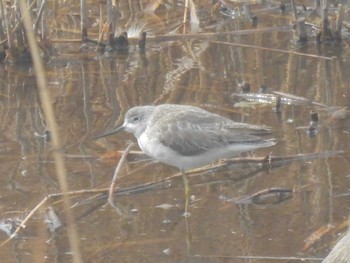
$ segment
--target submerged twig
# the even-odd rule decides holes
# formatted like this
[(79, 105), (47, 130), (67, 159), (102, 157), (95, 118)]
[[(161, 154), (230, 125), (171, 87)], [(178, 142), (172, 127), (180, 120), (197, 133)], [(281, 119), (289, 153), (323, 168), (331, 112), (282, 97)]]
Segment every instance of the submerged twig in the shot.
[(293, 190), (284, 188), (267, 188), (269, 189), (264, 189), (254, 193), (240, 197), (234, 200), (236, 204), (249, 204), (262, 205), (266, 205), (277, 204), (282, 202), (293, 197)]
[(343, 153), (343, 151), (328, 151), (324, 152), (312, 153), (304, 154), (290, 155), (284, 156), (278, 157), (280, 156), (267, 156), (263, 157), (245, 158), (233, 158), (235, 159), (224, 160), (222, 163), (226, 165), (241, 163), (257, 163), (263, 166), (267, 166), (271, 167), (276, 166), (285, 165), (295, 161), (307, 161), (318, 158), (327, 158), (331, 157), (336, 156)]

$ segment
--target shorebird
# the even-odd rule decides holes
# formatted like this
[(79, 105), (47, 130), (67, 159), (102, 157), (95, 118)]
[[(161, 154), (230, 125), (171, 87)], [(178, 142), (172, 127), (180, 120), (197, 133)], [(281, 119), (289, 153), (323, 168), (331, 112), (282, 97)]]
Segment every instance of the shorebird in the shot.
[(220, 159), (230, 157), (245, 152), (265, 147), (273, 146), (275, 142), (271, 140), (262, 139), (259, 135), (267, 134), (271, 132), (267, 127), (236, 122), (224, 117), (197, 107), (186, 105), (163, 104), (156, 106), (139, 106), (129, 109), (125, 116), (123, 125), (98, 137), (100, 138), (114, 134), (123, 130), (132, 134), (136, 137), (139, 146), (145, 154), (161, 162), (178, 168), (182, 172), (185, 188), (186, 202), (185, 213), (186, 215), (188, 210), (189, 188), (188, 181), (185, 175), (185, 171), (208, 164)]

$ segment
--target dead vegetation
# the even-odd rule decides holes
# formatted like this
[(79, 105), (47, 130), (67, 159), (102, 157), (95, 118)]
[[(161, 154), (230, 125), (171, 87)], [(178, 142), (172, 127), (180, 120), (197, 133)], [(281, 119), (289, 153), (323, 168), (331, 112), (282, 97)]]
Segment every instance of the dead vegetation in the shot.
[[(125, 12), (135, 13), (135, 6), (121, 7), (115, 4), (119, 1), (109, 1), (99, 4), (99, 11), (91, 15), (88, 11), (90, 5), (83, 0), (79, 5), (79, 13), (71, 13), (62, 6), (58, 15), (71, 19), (81, 26), (68, 36), (65, 27), (58, 28), (59, 21), (49, 22), (52, 17), (49, 11), (49, 2), (36, 0), (29, 7), (22, 8), (8, 1), (1, 1), (0, 11), (3, 22), (0, 26), (1, 50), (0, 58), (5, 63), (15, 64), (26, 63), (34, 64), (42, 59), (46, 61), (56, 55), (57, 46), (70, 43), (80, 52), (113, 53), (127, 56), (131, 50), (137, 50), (141, 53), (147, 52), (147, 43), (186, 40), (205, 40), (214, 44), (248, 48), (252, 50), (263, 50), (283, 54), (289, 54), (330, 61), (336, 58), (327, 56), (240, 43), (233, 43), (220, 38), (244, 35), (253, 35), (257, 33), (281, 31), (295, 32), (291, 38), (302, 44), (311, 43), (318, 45), (341, 45), (348, 35), (349, 23), (346, 21), (348, 10), (343, 0), (334, 5), (329, 5), (326, 1), (322, 1), (322, 6), (316, 3), (312, 7), (294, 2), (276, 2), (274, 7), (260, 8), (253, 4), (239, 4), (228, 1), (217, 1), (213, 4), (190, 0), (182, 4), (183, 12), (182, 21), (174, 21), (171, 30), (165, 32), (157, 28), (160, 24), (154, 24), (152, 15), (169, 3), (165, 1), (149, 1), (140, 11), (144, 16), (144, 24), (135, 27), (123, 19)], [(57, 227), (68, 226), (70, 233), (74, 232), (74, 223), (76, 219), (69, 215), (69, 211), (83, 202), (87, 203), (101, 198), (104, 205), (109, 191), (109, 202), (118, 210), (113, 200), (116, 195), (131, 194), (158, 189), (167, 188), (169, 181), (182, 175), (175, 175), (163, 180), (140, 185), (127, 189), (114, 189), (115, 179), (109, 188), (75, 191), (71, 191), (63, 184), (61, 193), (53, 194), (46, 197), (21, 220), (15, 220), (9, 233), (10, 239), (4, 242), (2, 246), (20, 233), (34, 214), (44, 207), (47, 215), (54, 219)], [(231, 160), (193, 172), (190, 177), (195, 179), (198, 174), (229, 165), (246, 163), (261, 168), (270, 169), (301, 161), (334, 157), (342, 153), (332, 151), (311, 154)], [(329, 107), (315, 101), (285, 93), (276, 91), (269, 93), (235, 93), (231, 95), (241, 98), (243, 104), (256, 103), (276, 104), (276, 112), (280, 112), (284, 104), (296, 104), (310, 105), (331, 114), (341, 111), (339, 107)], [(295, 193), (294, 189), (281, 189), (269, 188), (234, 201), (256, 204), (265, 198), (273, 196), (272, 202), (284, 201)], [(252, 27), (232, 31), (198, 32), (194, 29), (200, 25), (205, 27), (227, 18), (246, 20)], [(52, 121), (49, 128), (54, 148), (55, 161), (58, 165), (57, 172), (62, 174), (61, 181), (65, 180), (63, 160), (60, 152), (59, 135), (55, 133), (55, 122), (48, 104), (45, 111), (47, 122)], [(271, 13), (279, 18), (287, 16), (292, 24), (286, 23), (281, 26), (256, 28), (261, 22), (261, 16)], [(61, 218), (56, 215), (53, 208), (58, 200), (68, 201), (73, 196), (81, 198), (73, 205), (68, 202), (63, 210), (68, 215), (64, 224), (61, 223)], [(312, 112), (309, 124), (299, 128), (314, 134), (320, 129), (318, 115)], [(38, 81), (41, 85), (42, 104), (51, 100), (49, 95), (45, 95), (45, 76), (39, 73), (44, 71), (40, 67), (36, 69)], [(320, 234), (305, 245), (307, 250), (329, 230), (317, 232)], [(78, 242), (73, 237), (72, 246), (77, 256), (74, 262), (80, 262)], [(198, 5), (209, 15), (205, 23), (198, 14)], [(184, 64), (182, 70), (171, 74), (183, 74), (186, 70)], [(91, 20), (98, 21), (97, 26), (91, 27)], [(38, 51), (33, 52), (33, 43), (37, 43)], [(26, 15), (30, 16), (32, 23), (25, 19)], [(126, 158), (129, 147), (121, 157)], [(93, 196), (86, 200), (85, 195)], [(213, 184), (215, 181), (201, 183)], [(198, 55), (192, 52), (193, 58)], [(58, 31), (63, 32), (61, 37)]]

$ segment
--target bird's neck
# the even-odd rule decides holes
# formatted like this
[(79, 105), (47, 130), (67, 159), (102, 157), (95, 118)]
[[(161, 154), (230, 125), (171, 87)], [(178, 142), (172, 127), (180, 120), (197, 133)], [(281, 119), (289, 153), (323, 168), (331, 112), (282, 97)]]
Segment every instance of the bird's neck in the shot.
[(133, 133), (136, 138), (139, 139), (142, 134), (143, 134), (147, 127), (147, 124), (145, 123), (143, 124), (138, 126), (136, 130), (135, 129)]

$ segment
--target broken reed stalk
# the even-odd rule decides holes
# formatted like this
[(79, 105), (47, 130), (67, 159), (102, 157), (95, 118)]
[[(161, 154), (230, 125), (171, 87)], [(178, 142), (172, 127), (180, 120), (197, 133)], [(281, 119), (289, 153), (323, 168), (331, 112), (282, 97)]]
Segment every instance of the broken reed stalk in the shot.
[(80, 4), (81, 26), (82, 42), (84, 43), (86, 38), (88, 37), (88, 28), (87, 30), (88, 24), (88, 11), (87, 7), (86, 0), (80, 0)]
[(114, 194), (114, 190), (118, 176), (123, 165), (125, 161), (127, 156), (134, 144), (135, 143), (131, 142), (124, 151), (115, 170), (112, 181), (110, 186), (109, 191), (108, 201), (110, 205), (114, 207), (114, 200), (113, 198)]
[(47, 87), (47, 82), (43, 65), (40, 55), (38, 44), (32, 28), (33, 23), (28, 11), (28, 7), (25, 0), (20, 0), (20, 6), (22, 14), (23, 23), (25, 28), (27, 38), (33, 63), (36, 74), (40, 98), (46, 121), (51, 133), (51, 140), (53, 148), (53, 156), (58, 180), (61, 190), (64, 194), (63, 202), (65, 212), (64, 212), (67, 222), (67, 234), (72, 251), (73, 261), (75, 263), (81, 263), (82, 261), (79, 246), (79, 239), (72, 212), (70, 208), (71, 205), (66, 193), (68, 192), (68, 186), (65, 166), (63, 157), (61, 151), (61, 146), (54, 111), (51, 103), (51, 99)]
[(329, 31), (328, 26), (329, 22), (328, 15), (328, 0), (323, 0), (322, 3), (322, 12), (321, 17), (322, 21), (321, 37), (321, 41), (323, 44), (329, 35)]
[(187, 33), (186, 32), (186, 28), (187, 16), (189, 8), (189, 0), (186, 0), (185, 3), (184, 13), (183, 22), (183, 34)]

